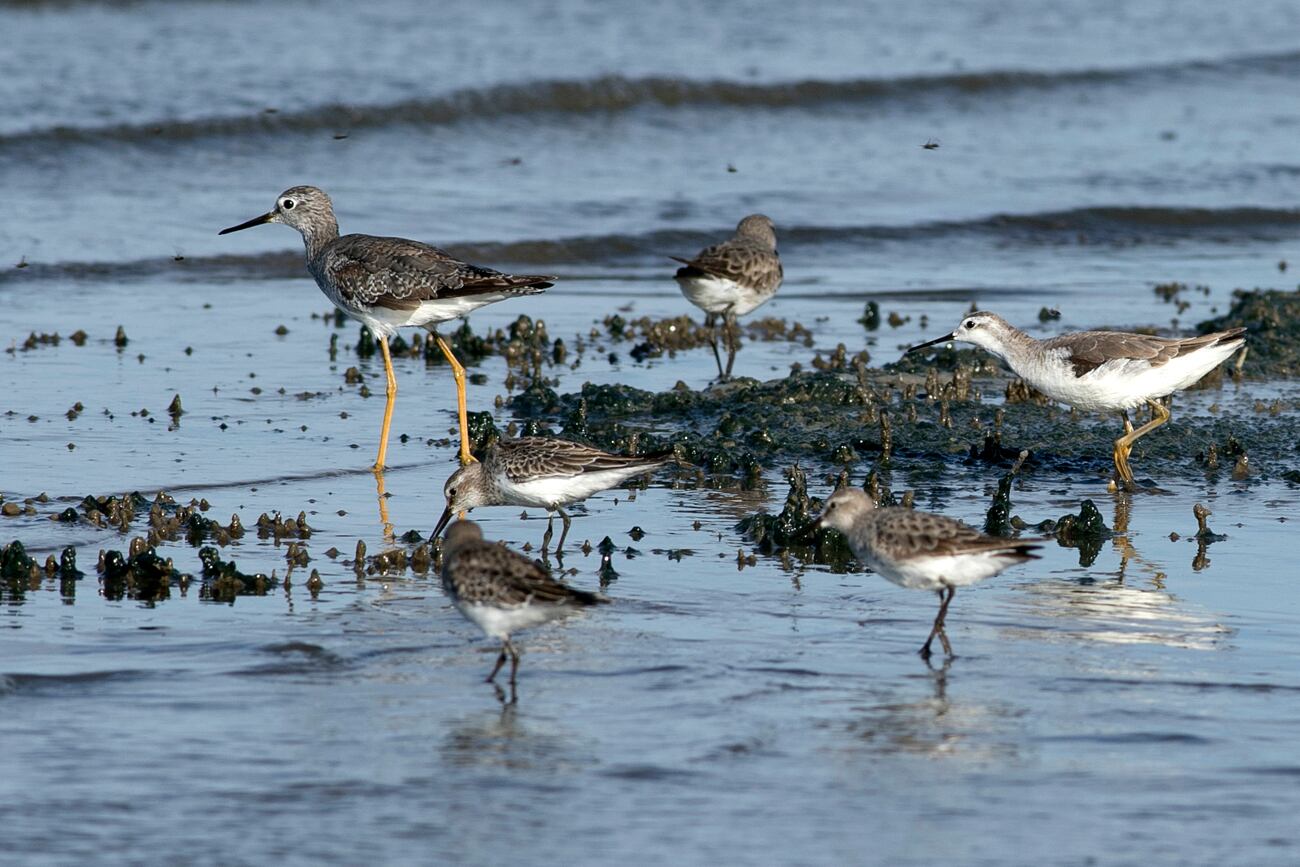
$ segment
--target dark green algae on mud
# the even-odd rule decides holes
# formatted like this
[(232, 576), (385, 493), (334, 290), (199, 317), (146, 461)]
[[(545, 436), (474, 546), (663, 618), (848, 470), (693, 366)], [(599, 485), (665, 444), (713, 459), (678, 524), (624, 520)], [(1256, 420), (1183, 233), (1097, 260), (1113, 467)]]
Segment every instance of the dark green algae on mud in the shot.
[[(542, 379), (534, 379), (505, 402), (520, 428), (527, 433), (560, 435), (623, 451), (675, 448), (683, 458), (707, 471), (754, 478), (767, 466), (797, 462), (831, 469), (881, 463), (972, 461), (1008, 468), (1025, 450), (1024, 471), (1044, 470), (1104, 476), (1110, 472), (1110, 447), (1121, 431), (1113, 415), (1085, 416), (1051, 403), (1002, 371), (982, 350), (944, 348), (923, 359), (909, 357), (877, 367), (841, 352), (817, 370), (795, 370), (784, 378), (762, 382), (744, 377), (696, 391), (682, 383), (658, 393), (623, 384), (585, 385), (577, 392), (559, 394)], [(1134, 459), (1148, 475), (1177, 476), (1192, 472), (1229, 472), (1241, 455), (1250, 455), (1250, 473), (1265, 478), (1285, 475), (1300, 466), (1300, 426), (1295, 399), (1275, 396), (1254, 399), (1252, 386), (1290, 378), (1300, 362), (1300, 292), (1240, 292), (1230, 313), (1200, 325), (1200, 332), (1243, 326), (1249, 330), (1249, 354), (1239, 376), (1222, 370), (1205, 377), (1198, 390), (1218, 390), (1208, 416), (1179, 413), (1176, 402), (1173, 423), (1140, 443)], [(479, 448), (500, 432), (480, 413), (474, 433)], [(1248, 405), (1249, 413), (1220, 411), (1228, 403)]]
[[(472, 447), (479, 452), (501, 435), (556, 435), (627, 454), (672, 448), (689, 468), (677, 469), (674, 485), (708, 487), (751, 487), (763, 484), (763, 472), (785, 465), (789, 491), (780, 513), (752, 513), (735, 527), (761, 553), (797, 557), (847, 569), (852, 557), (835, 533), (810, 531), (822, 501), (808, 492), (808, 472), (829, 487), (860, 481), (880, 503), (910, 503), (911, 492), (890, 490), (894, 477), (939, 479), (953, 465), (986, 467), (1000, 487), (991, 504), (985, 529), (998, 534), (1030, 529), (1053, 534), (1087, 560), (1110, 531), (1092, 503), (1084, 499), (1074, 514), (1025, 518), (1015, 515), (1010, 501), (1011, 477), (1042, 472), (1103, 480), (1111, 473), (1110, 449), (1121, 428), (1115, 416), (1083, 416), (1037, 395), (980, 350), (944, 347), (923, 358), (909, 355), (873, 368), (866, 350), (852, 354), (842, 345), (769, 382), (743, 377), (697, 390), (679, 383), (659, 393), (623, 384), (584, 384), (578, 392), (558, 393), (549, 374), (559, 368), (578, 371), (584, 358), (615, 351), (646, 359), (708, 346), (709, 333), (688, 317), (627, 320), (615, 315), (570, 344), (548, 335), (545, 324), (523, 315), (506, 328), (479, 335), (466, 324), (447, 336), (467, 365), (497, 354), (506, 359), (508, 396), (497, 396), (500, 413), (470, 413)], [(1279, 479), (1300, 484), (1300, 415), (1295, 398), (1272, 393), (1300, 369), (1300, 291), (1257, 290), (1236, 293), (1231, 311), (1197, 326), (1200, 333), (1240, 326), (1249, 329), (1249, 354), (1239, 372), (1228, 363), (1196, 387), (1213, 393), (1208, 414), (1174, 413), (1173, 423), (1140, 442), (1133, 458), (1144, 485), (1175, 478)], [(162, 587), (188, 584), (188, 577), (157, 557), (155, 549), (183, 536), (195, 546), (231, 533), (188, 507), (140, 503), (151, 515), (146, 547), (99, 559), (101, 577), (137, 598), (165, 598)], [(204, 595), (223, 600), (277, 586), (275, 576), (246, 575), (211, 552), (203, 560)], [(810, 333), (803, 325), (769, 317), (746, 327), (749, 340), (782, 340), (807, 346)], [(417, 338), (394, 343), (394, 356), (422, 357), (430, 367), (444, 363), (440, 354)], [(12, 574), (44, 572), (16, 551), (12, 551)], [(364, 328), (352, 350), (363, 358), (376, 350)], [(869, 309), (862, 321), (867, 333), (880, 325)], [(91, 500), (82, 503), (83, 520), (93, 520)], [(390, 567), (371, 558), (367, 570)], [(401, 541), (419, 547), (419, 535)], [(172, 529), (159, 515), (164, 506)]]
[[(696, 468), (699, 485), (724, 475), (740, 486), (758, 484), (765, 468), (786, 464), (789, 493), (779, 514), (760, 512), (743, 519), (735, 528), (761, 552), (847, 567), (852, 558), (838, 534), (811, 528), (822, 501), (808, 494), (806, 468), (821, 472), (830, 486), (852, 482), (856, 473), (880, 504), (910, 503), (910, 494), (889, 491), (890, 472), (906, 468), (912, 476), (955, 463), (985, 466), (1001, 475), (984, 529), (1000, 534), (1029, 529), (1053, 535), (1065, 546), (1079, 548), (1081, 565), (1089, 565), (1111, 531), (1091, 500), (1081, 500), (1077, 513), (1028, 520), (1014, 514), (1010, 498), (1012, 476), (1039, 472), (1105, 479), (1111, 472), (1111, 446), (1122, 431), (1115, 415), (1086, 416), (1054, 404), (999, 368), (996, 360), (979, 350), (944, 347), (923, 358), (911, 356), (871, 368), (865, 351), (851, 357), (843, 345), (805, 370), (798, 366), (786, 377), (765, 382), (743, 377), (696, 391), (682, 383), (657, 393), (622, 384), (584, 385), (580, 391), (559, 394), (538, 374), (505, 402), (514, 418), (510, 433), (561, 436), (628, 453), (671, 448)], [(1199, 333), (1243, 326), (1249, 331), (1249, 356), (1208, 375), (1194, 390), (1214, 393), (1208, 415), (1175, 412), (1174, 423), (1140, 442), (1135, 456), (1145, 487), (1156, 487), (1155, 479), (1231, 477), (1235, 481), (1280, 479), (1300, 484), (1300, 407), (1294, 397), (1253, 398), (1253, 387), (1291, 378), (1300, 367), (1300, 291), (1237, 291), (1230, 312), (1198, 325)], [(625, 334), (621, 320), (605, 336), (613, 345), (647, 336), (653, 354), (703, 343), (701, 335), (667, 319)], [(500, 435), (489, 413), (478, 413), (471, 422), (476, 449)], [(783, 329), (750, 329), (750, 339), (800, 334), (801, 325)], [(662, 346), (652, 345), (664, 335), (677, 335)], [(869, 309), (863, 325), (879, 323)]]

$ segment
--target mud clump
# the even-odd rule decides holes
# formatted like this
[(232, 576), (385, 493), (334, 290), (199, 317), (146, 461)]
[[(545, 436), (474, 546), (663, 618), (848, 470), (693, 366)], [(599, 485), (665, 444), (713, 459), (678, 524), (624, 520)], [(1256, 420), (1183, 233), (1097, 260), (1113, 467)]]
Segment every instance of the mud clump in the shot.
[(140, 601), (151, 602), (161, 601), (170, 597), (170, 588), (175, 583), (188, 582), (192, 577), (178, 572), (170, 559), (161, 558), (153, 546), (138, 546), (138, 550), (127, 556), (116, 550), (105, 551), (100, 559), (99, 570), (105, 599), (120, 600), (127, 597)]
[(987, 512), (984, 527), (984, 532), (989, 535), (1003, 537), (1012, 536), (1011, 513), (1012, 504), (1010, 496), (1013, 474), (1009, 473), (1002, 476), (999, 480), (992, 504)]
[(0, 548), (0, 599), (7, 597), (15, 599), (23, 598), (28, 589), (37, 589), (42, 575), (40, 565), (26, 553), (26, 548), (16, 540)]
[(1081, 504), (1079, 514), (1067, 514), (1056, 520), (1048, 519), (1034, 526), (1038, 531), (1055, 536), (1062, 546), (1079, 549), (1080, 565), (1084, 567), (1091, 566), (1100, 552), (1103, 542), (1111, 538), (1113, 534), (1111, 530), (1106, 524), (1101, 514), (1091, 499), (1086, 499)]
[(202, 565), (203, 584), (200, 590), (200, 598), (233, 604), (238, 595), (265, 595), (279, 583), (273, 575), (269, 577), (263, 573), (246, 574), (239, 570), (234, 561), (223, 561), (217, 549), (210, 546), (205, 546), (199, 550), (199, 558)]
[(305, 512), (300, 512), (297, 518), (283, 518), (278, 512), (273, 516), (263, 512), (256, 521), (257, 534), (260, 539), (273, 538), (277, 546), (282, 539), (309, 539), (314, 530), (307, 523)]
[(822, 500), (810, 497), (807, 491), (806, 473), (797, 464), (785, 472), (790, 487), (782, 511), (775, 515), (765, 512), (760, 512), (742, 519), (734, 529), (754, 544), (755, 550), (766, 555), (788, 551), (803, 561), (830, 565), (836, 571), (846, 571), (853, 559), (843, 535), (828, 528), (817, 528), (815, 523), (823, 504)]
[(974, 376), (988, 376), (997, 375), (1000, 371), (997, 360), (983, 350), (968, 348), (956, 348), (956, 344), (946, 344), (940, 347), (922, 352), (906, 354), (897, 360), (883, 365), (882, 369), (889, 372), (904, 374), (925, 375), (932, 367), (944, 372), (953, 372), (959, 369), (964, 369)]
[[(97, 497), (93, 495), (84, 496), (79, 505), (82, 516), (88, 522), (100, 528), (112, 527), (122, 533), (128, 531), (138, 509), (149, 508), (149, 501), (137, 492), (121, 496)], [(58, 516), (58, 520), (69, 520), (66, 510)]]
[(1203, 334), (1238, 327), (1246, 328), (1248, 354), (1244, 371), (1253, 377), (1274, 378), (1300, 375), (1300, 290), (1292, 291), (1258, 289), (1247, 291), (1238, 289), (1234, 293), (1232, 306), (1225, 315), (1199, 323), (1196, 329)]
[(598, 571), (598, 577), (600, 589), (606, 589), (614, 581), (618, 580), (619, 574), (613, 565), (612, 559), (617, 547), (610, 537), (606, 535), (596, 547), (601, 559)]

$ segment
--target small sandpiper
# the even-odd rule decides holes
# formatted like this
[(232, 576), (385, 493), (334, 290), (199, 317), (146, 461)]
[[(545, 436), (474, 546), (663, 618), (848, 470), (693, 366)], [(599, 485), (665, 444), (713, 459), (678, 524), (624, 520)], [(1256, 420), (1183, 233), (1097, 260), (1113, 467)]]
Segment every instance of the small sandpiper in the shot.
[(1009, 567), (1039, 557), (1031, 552), (1041, 547), (1041, 540), (1022, 541), (989, 536), (958, 520), (940, 515), (899, 507), (879, 507), (862, 489), (842, 488), (830, 496), (816, 525), (836, 529), (844, 535), (856, 558), (893, 583), (909, 589), (933, 590), (939, 595), (940, 607), (931, 631), (919, 654), (928, 661), (933, 639), (938, 635), (946, 655), (954, 656), (944, 628), (946, 614), (957, 587), (965, 587), (997, 574)]
[(461, 614), (490, 637), (502, 640), (502, 650), (486, 682), (492, 683), (509, 655), (511, 663), (510, 685), (515, 686), (520, 655), (509, 637), (516, 631), (550, 622), (582, 608), (610, 602), (605, 595), (575, 589), (553, 579), (545, 568), (537, 562), (495, 543), (485, 541), (481, 529), (476, 523), (462, 520), (451, 525), (443, 548), (441, 578), (443, 587)]
[[(1035, 339), (991, 312), (972, 312), (951, 333), (907, 349), (909, 353), (943, 342), (960, 341), (975, 344), (1003, 360), (1024, 381), (1050, 398), (1085, 411), (1120, 411), (1126, 434), (1114, 442), (1113, 460), (1120, 485), (1133, 485), (1134, 479), (1128, 459), (1135, 441), (1169, 421), (1171, 412), (1160, 399), (1191, 386), (1244, 346), (1244, 328), (1236, 328), (1195, 337), (1167, 338), (1126, 332), (1094, 331), (1070, 333), (1043, 340)], [(1153, 419), (1135, 430), (1127, 411), (1146, 403), (1153, 413)]]
[(554, 276), (514, 276), (459, 261), (437, 247), (407, 239), (354, 234), (340, 236), (331, 200), (322, 190), (311, 186), (296, 186), (282, 192), (270, 212), (219, 232), (223, 235), (267, 223), (283, 223), (299, 230), (305, 243), (307, 267), (321, 290), (337, 308), (367, 326), (378, 342), (385, 365), (387, 397), (375, 470), (383, 470), (397, 385), (387, 341), (402, 327), (419, 326), (429, 330), (451, 367), (456, 382), (462, 463), (474, 461), (469, 449), (464, 369), (436, 329), (437, 324), (465, 315), (482, 306), (516, 296), (536, 294), (553, 285)]
[[(524, 437), (498, 440), (484, 452), (482, 461), (462, 466), (445, 482), (444, 491), (447, 505), (432, 534), (435, 539), (455, 514), (481, 506), (515, 506), (544, 508), (560, 516), (564, 527), (556, 551), (562, 550), (572, 520), (563, 507), (620, 484), (629, 479), (655, 470), (677, 459), (671, 450), (638, 456), (622, 456), (570, 441), (546, 437)], [(548, 547), (552, 534), (553, 515), (543, 538), (543, 551)]]
[[(747, 314), (768, 301), (781, 285), (783, 274), (773, 224), (770, 218), (761, 214), (752, 214), (741, 220), (733, 237), (726, 241), (706, 248), (691, 259), (670, 257), (684, 265), (674, 275), (688, 301), (706, 312), (705, 326), (711, 329), (712, 347), (721, 382), (730, 378), (739, 341), (735, 317)], [(723, 335), (728, 351), (728, 359), (724, 370), (718, 349), (717, 326), (720, 317), (723, 321)]]

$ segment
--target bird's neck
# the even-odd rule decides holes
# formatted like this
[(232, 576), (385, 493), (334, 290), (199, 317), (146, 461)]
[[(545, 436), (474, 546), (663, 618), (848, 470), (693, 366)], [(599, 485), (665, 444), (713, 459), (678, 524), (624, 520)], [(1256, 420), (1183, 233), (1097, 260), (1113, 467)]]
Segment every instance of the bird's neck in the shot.
[(300, 228), (306, 251), (306, 258), (310, 262), (316, 259), (328, 245), (339, 237), (339, 231), (337, 221), (333, 216), (329, 215)]
[(983, 347), (1010, 365), (1013, 358), (1025, 359), (1033, 356), (1038, 341), (1026, 333), (1010, 325), (1004, 323), (997, 333), (997, 341), (995, 345)]

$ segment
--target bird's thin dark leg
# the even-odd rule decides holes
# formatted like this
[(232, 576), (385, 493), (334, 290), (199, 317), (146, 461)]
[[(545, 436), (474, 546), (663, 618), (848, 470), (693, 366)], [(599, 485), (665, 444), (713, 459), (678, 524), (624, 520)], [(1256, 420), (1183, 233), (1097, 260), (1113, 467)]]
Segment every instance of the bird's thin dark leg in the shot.
[(943, 589), (937, 591), (941, 604), (930, 633), (925, 643), (919, 652), (922, 657), (927, 660), (931, 657), (931, 647), (933, 639), (938, 636), (947, 655), (952, 656), (952, 651), (944, 629), (944, 623), (948, 606), (955, 593), (955, 588), (949, 587), (946, 596)]
[(717, 314), (709, 313), (705, 319), (705, 327), (709, 329), (710, 333), (710, 343), (718, 369), (719, 379), (724, 377), (723, 366), (718, 346)]
[(502, 648), (491, 673), (486, 679), (486, 682), (491, 683), (494, 679), (506, 661), (507, 655), (507, 649), (510, 645), (508, 640), (503, 643)]
[(382, 335), (376, 335), (385, 366), (386, 382), (386, 404), (382, 423), (379, 449), (374, 469), (379, 472), (384, 468), (392, 415), (398, 389), (397, 382), (392, 365), (387, 336)]
[(512, 696), (517, 682), (517, 672), (519, 664), (519, 653), (512, 643), (507, 639), (505, 647), (509, 649), (512, 664), (511, 667), (510, 683), (512, 690)]
[(554, 510), (562, 518), (562, 532), (556, 549), (557, 557), (562, 549), (571, 525), (571, 518), (563, 509), (557, 506)]
[(955, 587), (949, 587), (946, 600), (942, 603), (938, 619), (938, 634), (946, 656), (951, 657), (954, 655), (946, 633), (945, 623), (947, 610), (950, 603), (955, 594)]
[(729, 311), (725, 314), (724, 323), (724, 331), (728, 353), (728, 359), (723, 379), (730, 379), (739, 342), (739, 335), (737, 321), (733, 312)]
[(545, 552), (548, 548), (553, 535), (553, 514), (548, 514), (548, 521), (547, 528), (543, 536), (542, 543), (542, 551)]

